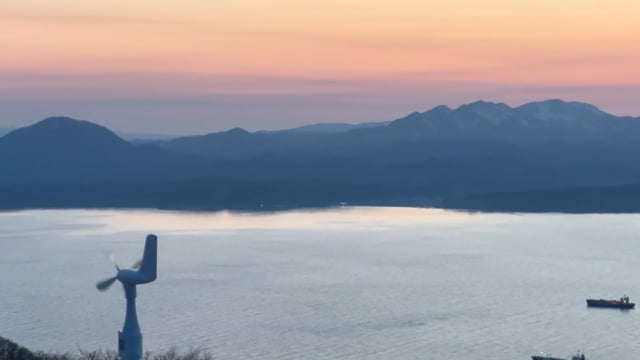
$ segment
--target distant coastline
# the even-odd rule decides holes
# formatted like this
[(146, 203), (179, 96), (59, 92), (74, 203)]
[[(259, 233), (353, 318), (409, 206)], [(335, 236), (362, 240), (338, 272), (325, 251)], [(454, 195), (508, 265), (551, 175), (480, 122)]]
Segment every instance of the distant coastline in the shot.
[(274, 203), (269, 202), (257, 204), (246, 203), (240, 204), (231, 202), (223, 203), (208, 202), (172, 203), (168, 200), (163, 200), (160, 196), (149, 199), (136, 199), (132, 193), (132, 199), (118, 202), (105, 198), (74, 192), (74, 196), (56, 191), (56, 199), (48, 199), (42, 195), (23, 204), (24, 198), (11, 198), (11, 188), (0, 188), (1, 199), (0, 208), (1, 212), (41, 209), (149, 209), (165, 211), (209, 212), (214, 211), (268, 212), (308, 209), (320, 209), (364, 206), (430, 208), (470, 212), (539, 213), (595, 214), (640, 213), (640, 183), (624, 186), (601, 188), (571, 188), (505, 193), (497, 193), (475, 194), (436, 198), (396, 199), (346, 202), (330, 200), (326, 198), (306, 203), (281, 201)]

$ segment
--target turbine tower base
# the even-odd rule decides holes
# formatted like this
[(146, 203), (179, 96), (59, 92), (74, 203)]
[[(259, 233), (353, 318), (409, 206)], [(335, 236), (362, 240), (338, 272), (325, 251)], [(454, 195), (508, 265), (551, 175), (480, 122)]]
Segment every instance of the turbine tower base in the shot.
[(124, 333), (120, 331), (118, 333), (118, 351), (120, 360), (142, 360), (142, 333)]

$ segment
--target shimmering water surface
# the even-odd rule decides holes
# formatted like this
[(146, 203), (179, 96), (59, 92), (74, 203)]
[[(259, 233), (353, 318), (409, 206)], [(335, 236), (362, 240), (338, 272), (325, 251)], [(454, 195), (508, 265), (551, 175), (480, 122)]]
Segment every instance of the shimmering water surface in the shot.
[(389, 208), (343, 208), (324, 211), (297, 211), (265, 214), (193, 213), (150, 211), (31, 211), (0, 213), (0, 334), (36, 350), (74, 351), (78, 349), (115, 348), (117, 333), (124, 318), (124, 297), (117, 285), (104, 294), (95, 290), (95, 282), (115, 273), (107, 257), (111, 251), (122, 265), (132, 264), (141, 254), (145, 234), (152, 231), (159, 236), (159, 273), (157, 282), (138, 287), (139, 316), (147, 350), (158, 351), (171, 347), (208, 349), (217, 359), (524, 359), (543, 350), (563, 357), (580, 348), (591, 359), (640, 359), (640, 318), (638, 312), (586, 308), (584, 298), (629, 296), (640, 301), (640, 215), (563, 215), (471, 214), (423, 209)]

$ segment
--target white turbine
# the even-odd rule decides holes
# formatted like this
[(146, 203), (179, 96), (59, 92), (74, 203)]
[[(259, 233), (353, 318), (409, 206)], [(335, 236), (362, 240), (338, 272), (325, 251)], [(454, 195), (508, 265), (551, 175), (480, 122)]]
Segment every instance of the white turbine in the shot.
[(142, 335), (137, 318), (135, 301), (136, 295), (136, 285), (150, 283), (156, 279), (157, 271), (157, 237), (151, 234), (147, 235), (144, 249), (143, 258), (134, 264), (131, 269), (120, 269), (112, 258), (117, 271), (116, 276), (104, 280), (97, 283), (96, 286), (99, 291), (106, 291), (116, 280), (120, 281), (124, 289), (126, 300), (126, 313), (124, 325), (122, 331), (118, 331), (118, 351), (121, 360), (141, 360), (143, 355), (142, 348)]

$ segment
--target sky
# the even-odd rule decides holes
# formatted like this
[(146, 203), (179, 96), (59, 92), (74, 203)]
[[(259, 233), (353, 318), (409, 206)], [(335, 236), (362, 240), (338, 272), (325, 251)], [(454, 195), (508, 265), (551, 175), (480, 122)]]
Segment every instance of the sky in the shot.
[(0, 127), (22, 126), (56, 114), (93, 121), (120, 131), (175, 134), (203, 133), (241, 127), (250, 130), (286, 128), (318, 122), (361, 122), (390, 120), (442, 104), (454, 107), (480, 99), (514, 105), (551, 98), (589, 102), (612, 114), (640, 116), (640, 1), (634, 0), (278, 0), (109, 0), (3, 0), (0, 4)]

